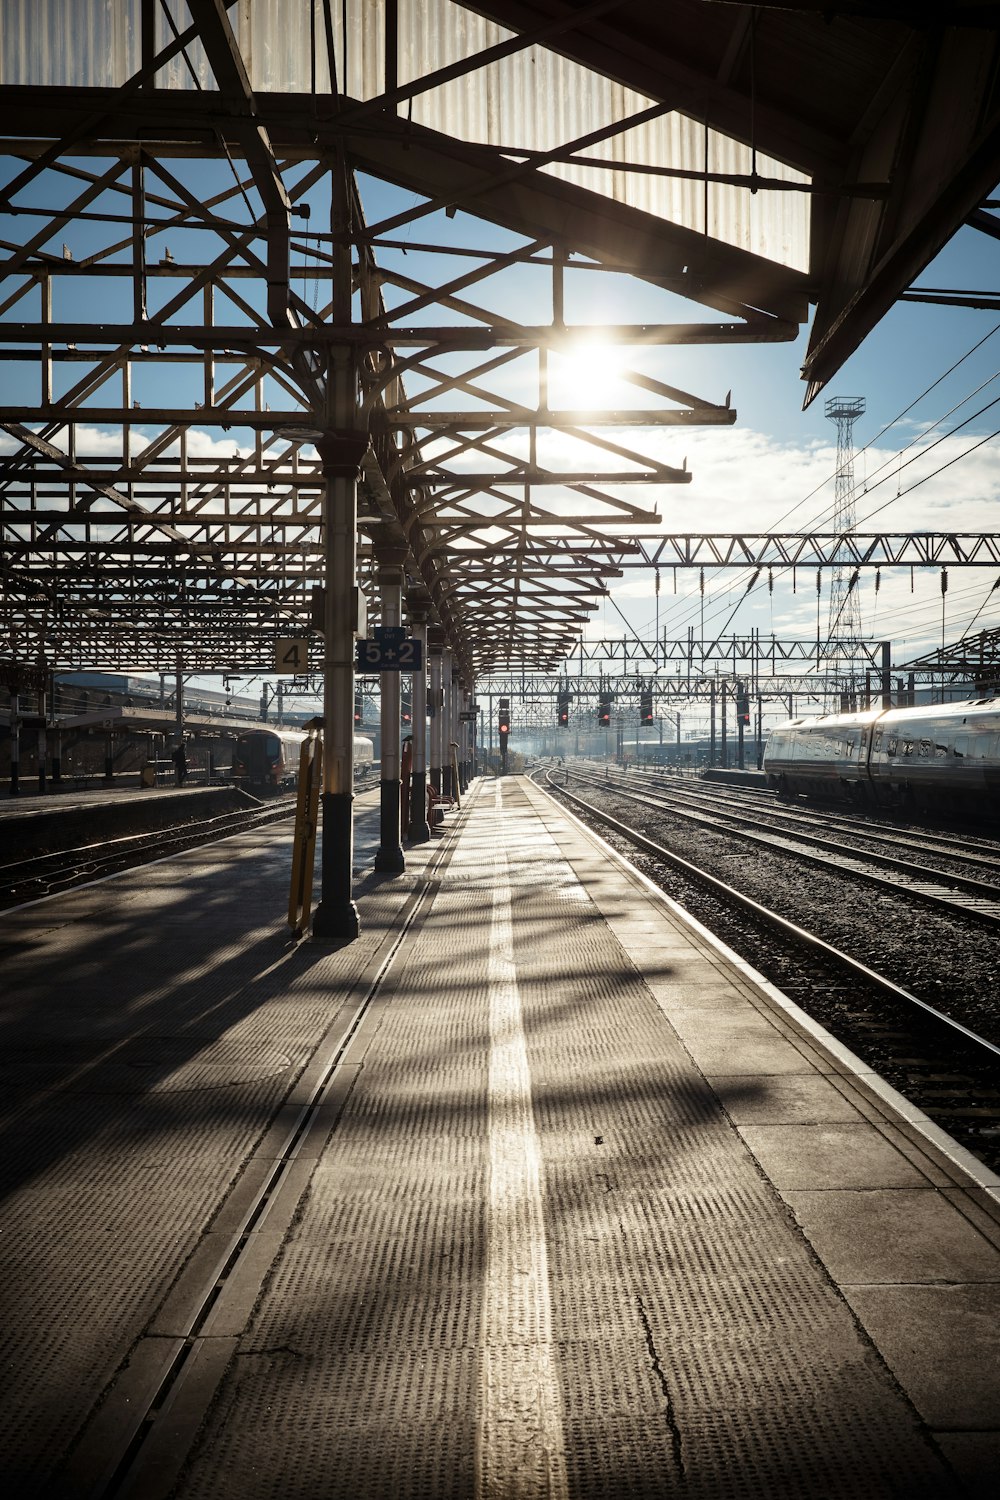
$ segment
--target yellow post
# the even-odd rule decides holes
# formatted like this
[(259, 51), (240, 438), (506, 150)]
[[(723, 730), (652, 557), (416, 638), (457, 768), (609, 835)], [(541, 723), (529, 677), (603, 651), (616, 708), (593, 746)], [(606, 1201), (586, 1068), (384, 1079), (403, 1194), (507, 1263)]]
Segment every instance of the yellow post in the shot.
[(288, 917), (288, 923), (298, 937), (309, 926), (318, 821), (319, 796), (322, 779), (323, 744), (319, 730), (311, 727), (301, 745)]
[(456, 742), (451, 742), (450, 748), (452, 771), (452, 796), (454, 804), (457, 808), (461, 807), (460, 787), (459, 776), (458, 757), (457, 759), (458, 746)]

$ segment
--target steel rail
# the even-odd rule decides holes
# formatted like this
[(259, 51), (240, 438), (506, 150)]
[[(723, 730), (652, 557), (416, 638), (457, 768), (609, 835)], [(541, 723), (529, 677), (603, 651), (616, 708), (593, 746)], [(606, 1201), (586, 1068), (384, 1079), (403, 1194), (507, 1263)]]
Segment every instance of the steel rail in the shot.
[(178, 844), (212, 842), (251, 827), (289, 817), (295, 810), (294, 799), (288, 798), (279, 806), (243, 809), (192, 822), (101, 841), (12, 861), (0, 866), (0, 901), (8, 910), (40, 898), (38, 891), (18, 897), (16, 893), (22, 884), (43, 883), (45, 893), (66, 889), (99, 876), (100, 872), (120, 867), (124, 862), (134, 865), (146, 863)]
[(914, 1007), (968, 1042), (1000, 1059), (1000, 1048), (884, 976), (879, 974), (824, 940), (766, 907), (687, 860), (665, 848), (552, 780), (552, 771), (546, 771), (547, 791), (558, 801), (552, 789), (587, 812), (591, 816), (656, 858), (680, 870), (691, 879), (710, 888), (730, 903), (748, 911), (765, 926), (781, 932), (784, 936), (814, 952), (898, 1002)]
[[(865, 850), (845, 851), (837, 841), (805, 832), (783, 834), (760, 831), (760, 826), (751, 816), (720, 810), (712, 814), (696, 811), (674, 800), (658, 801), (623, 790), (620, 783), (613, 786), (614, 794), (648, 806), (658, 807), (688, 821), (707, 825), (722, 832), (736, 832), (758, 844), (839, 872), (845, 872), (883, 887), (892, 893), (916, 896), (927, 903), (992, 923), (1000, 923), (1000, 886), (926, 866), (913, 864), (898, 857)], [(948, 885), (990, 903), (993, 910), (973, 908), (958, 902), (948, 890)], [(865, 861), (913, 879), (914, 884), (893, 881), (864, 868)], [(794, 844), (794, 838), (817, 849), (836, 851), (831, 859)], [(931, 888), (925, 883), (934, 880), (942, 882), (941, 887)], [(730, 826), (726, 828), (719, 823), (720, 818), (729, 819)]]
[[(915, 847), (912, 842), (886, 824), (862, 822), (864, 812), (877, 810), (857, 808), (854, 818), (824, 803), (809, 811), (804, 803), (781, 801), (770, 788), (745, 786), (735, 787), (721, 783), (699, 782), (696, 791), (688, 786), (686, 792), (702, 799), (706, 807), (715, 802), (736, 807), (742, 802), (765, 808), (778, 817), (802, 824), (810, 822), (828, 829), (840, 829), (855, 837), (876, 839), (882, 843), (910, 848)], [(1000, 876), (1000, 843), (973, 837), (960, 837), (928, 825), (925, 831), (928, 839), (919, 846), (922, 851), (994, 869)], [(657, 789), (672, 793), (676, 789), (668, 782), (657, 783)]]

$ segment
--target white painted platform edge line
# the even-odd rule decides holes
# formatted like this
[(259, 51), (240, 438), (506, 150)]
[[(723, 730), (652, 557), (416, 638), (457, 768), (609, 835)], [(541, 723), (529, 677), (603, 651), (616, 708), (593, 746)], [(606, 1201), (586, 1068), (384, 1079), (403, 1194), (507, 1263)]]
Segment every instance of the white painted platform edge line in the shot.
[(542, 793), (593, 842), (638, 880), (658, 903), (666, 905), (682, 924), (691, 928), (764, 993), (819, 1045), (860, 1080), (898, 1115), (922, 1134), (979, 1188), (1000, 1200), (1000, 1178), (876, 1073), (871, 1070), (850, 1050), (757, 970), (694, 917), (570, 810)]
[[(482, 1396), (476, 1455), (476, 1495), (485, 1500), (516, 1494), (524, 1500), (569, 1500), (562, 1399), (555, 1363), (539, 1145), (533, 1115), (530, 1074), (514, 957), (510, 882), (503, 839), (493, 839), (493, 873), (488, 962), (490, 1052), (488, 1090), (490, 1163), (489, 1211), (480, 1387)], [(498, 820), (502, 810), (502, 786), (497, 780), (493, 803)]]

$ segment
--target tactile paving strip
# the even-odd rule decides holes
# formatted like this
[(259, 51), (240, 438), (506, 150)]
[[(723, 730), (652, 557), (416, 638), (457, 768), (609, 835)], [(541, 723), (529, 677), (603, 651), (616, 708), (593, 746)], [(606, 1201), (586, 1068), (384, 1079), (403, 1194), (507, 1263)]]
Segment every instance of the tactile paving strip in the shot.
[[(449, 870), (281, 1253), (178, 1493), (185, 1498), (473, 1496), (515, 1500), (538, 1492), (534, 1476), (510, 1472), (484, 1491), (475, 1463), (490, 1355), (484, 1347), (484, 1277), (495, 1227), (488, 1206), (491, 852), (502, 838), (511, 884), (510, 921), (543, 1175), (542, 1196), (565, 1478), (558, 1496), (818, 1497), (841, 1500), (867, 1495), (941, 1500), (952, 1493), (946, 1472), (896, 1387), (616, 941), (585, 899), (569, 898), (574, 878), (516, 783), (505, 782), (503, 821), (494, 819), (491, 788), (479, 796)], [(684, 983), (697, 982), (698, 954), (684, 959)]]

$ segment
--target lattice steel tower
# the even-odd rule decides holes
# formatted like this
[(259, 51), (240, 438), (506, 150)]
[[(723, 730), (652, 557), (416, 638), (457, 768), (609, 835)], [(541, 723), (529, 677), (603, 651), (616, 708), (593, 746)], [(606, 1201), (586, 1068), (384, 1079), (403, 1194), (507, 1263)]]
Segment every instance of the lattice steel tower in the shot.
[[(837, 424), (837, 459), (833, 528), (839, 537), (852, 533), (856, 525), (853, 430), (854, 422), (866, 411), (866, 399), (862, 397), (828, 399), (825, 404), (825, 415)], [(839, 546), (833, 556), (836, 564), (833, 569), (829, 601), (828, 650), (853, 654), (862, 636), (860, 610), (857, 586), (850, 588), (849, 556), (847, 549)]]

